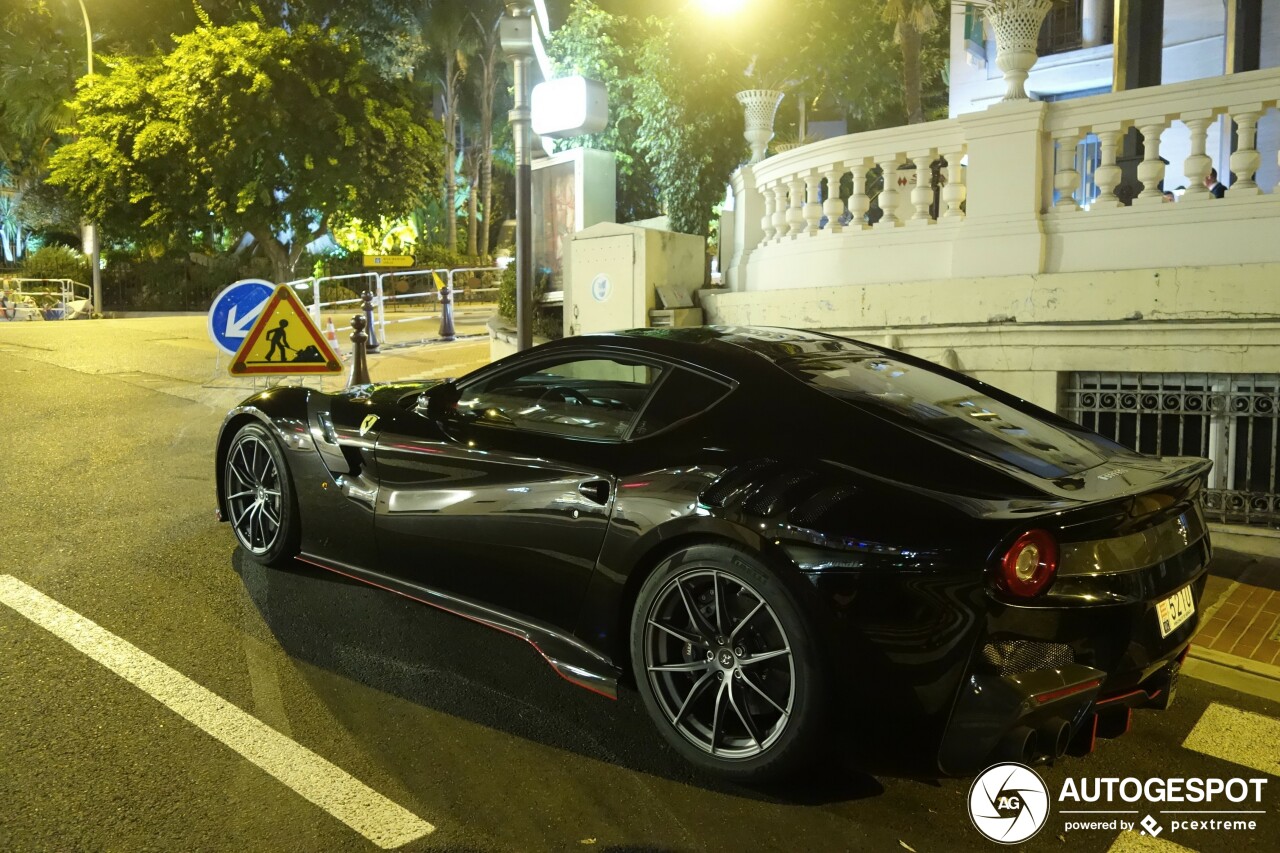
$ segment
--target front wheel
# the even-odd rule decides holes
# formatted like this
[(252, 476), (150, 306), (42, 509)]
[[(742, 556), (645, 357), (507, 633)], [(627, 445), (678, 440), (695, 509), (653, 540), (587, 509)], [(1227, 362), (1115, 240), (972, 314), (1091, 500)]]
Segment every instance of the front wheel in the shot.
[(282, 451), (265, 426), (250, 422), (240, 429), (228, 450), (224, 472), (227, 516), (239, 543), (256, 562), (271, 566), (281, 565), (297, 554), (300, 538), (300, 525), (293, 487)]
[(810, 630), (793, 595), (756, 555), (728, 545), (695, 545), (665, 558), (647, 579), (638, 596), (631, 627), (631, 654), (636, 680), (648, 712), (664, 736), (689, 761), (716, 774), (741, 781), (757, 782), (797, 772), (819, 744), (824, 720), (823, 694), (824, 678)]

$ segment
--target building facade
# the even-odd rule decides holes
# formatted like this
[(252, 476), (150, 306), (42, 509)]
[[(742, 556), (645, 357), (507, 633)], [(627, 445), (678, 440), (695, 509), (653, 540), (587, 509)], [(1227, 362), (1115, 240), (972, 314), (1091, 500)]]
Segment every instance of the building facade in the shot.
[[(1005, 83), (970, 56), (973, 23), (963, 4), (952, 8), (952, 118), (824, 140), (743, 167), (733, 178), (733, 229), (724, 235), (725, 287), (701, 292), (709, 322), (794, 326), (835, 331), (917, 354), (995, 384), (1151, 454), (1208, 456), (1216, 463), (1207, 486), (1210, 515), (1237, 533), (1266, 538), (1280, 525), (1280, 171), (1274, 128), (1280, 123), (1280, 38), (1257, 44), (1255, 69), (1228, 73), (1230, 29), (1191, 40), (1190, 6), (1222, 8), (1222, 3), (1150, 2), (1145, 14), (1146, 52), (1160, 32), (1160, 83), (1151, 83), (1152, 61), (1129, 78), (1145, 76), (1141, 86), (1096, 85), (1109, 50), (1114, 75), (1117, 50), (1134, 60), (1136, 26), (1103, 0), (1111, 30), (1090, 17), (1087, 41), (1081, 2), (1078, 34), (1053, 33), (1057, 44), (1073, 45), (1030, 72), (1027, 101), (1000, 101)], [(1211, 167), (1231, 186), (1220, 199), (1204, 185)], [(1278, 0), (1255, 3), (1268, 27), (1276, 27)], [(1160, 4), (1166, 21), (1156, 24), (1150, 7)]]

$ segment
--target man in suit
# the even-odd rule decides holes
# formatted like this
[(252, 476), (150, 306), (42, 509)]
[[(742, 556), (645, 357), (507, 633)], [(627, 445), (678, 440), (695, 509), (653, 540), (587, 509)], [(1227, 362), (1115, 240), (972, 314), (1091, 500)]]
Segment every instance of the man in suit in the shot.
[(1215, 168), (1211, 168), (1209, 173), (1204, 180), (1204, 184), (1215, 198), (1222, 198), (1225, 194), (1227, 188), (1218, 182), (1218, 175)]

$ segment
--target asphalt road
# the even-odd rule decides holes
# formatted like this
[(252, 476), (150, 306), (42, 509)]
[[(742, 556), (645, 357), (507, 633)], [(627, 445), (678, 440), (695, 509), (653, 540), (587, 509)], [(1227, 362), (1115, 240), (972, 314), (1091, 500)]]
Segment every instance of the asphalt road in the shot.
[[(210, 450), (229, 393), (137, 380), (128, 345), (102, 323), (90, 332), (9, 335), (0, 325), (0, 406), (4, 451), (0, 474), (0, 571), (144, 652), (337, 768), (433, 829), (398, 847), (403, 850), (990, 850), (965, 809), (971, 780), (920, 780), (867, 775), (847, 765), (837, 750), (804, 781), (762, 791), (723, 784), (693, 775), (660, 740), (632, 690), (613, 703), (559, 679), (529, 646), (461, 619), (300, 564), (286, 570), (264, 570), (238, 553), (230, 529), (214, 522)], [(301, 851), (377, 850), (364, 835), (17, 609), (0, 602), (0, 851), (158, 850)], [(1093, 755), (1040, 769), (1051, 792), (1068, 777), (1238, 777), (1267, 779), (1254, 832), (1165, 831), (1156, 839), (1108, 830), (1063, 831), (1067, 816), (1055, 814), (1027, 850), (1219, 850), (1280, 849), (1280, 707), (1254, 697), (1186, 678), (1171, 712), (1138, 712), (1131, 734), (1101, 744)], [(1183, 743), (1204, 719), (1213, 720), (1211, 755)], [(1221, 722), (1224, 707), (1256, 714), (1230, 726)], [(95, 342), (88, 353), (66, 349), (86, 334)], [(910, 739), (910, 731), (884, 731), (869, 736)], [(1162, 808), (1143, 802), (1131, 820)]]

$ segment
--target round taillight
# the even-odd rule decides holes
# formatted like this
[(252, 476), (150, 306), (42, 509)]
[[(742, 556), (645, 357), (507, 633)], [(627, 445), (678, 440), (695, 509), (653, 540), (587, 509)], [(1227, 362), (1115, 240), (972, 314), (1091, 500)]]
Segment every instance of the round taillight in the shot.
[(997, 580), (1001, 589), (1017, 597), (1032, 597), (1044, 589), (1052, 580), (1058, 568), (1058, 546), (1052, 534), (1042, 528), (1025, 532), (1017, 538), (1001, 559)]

